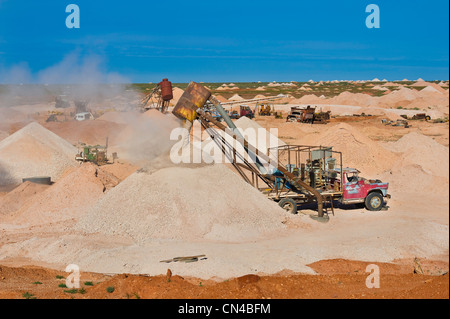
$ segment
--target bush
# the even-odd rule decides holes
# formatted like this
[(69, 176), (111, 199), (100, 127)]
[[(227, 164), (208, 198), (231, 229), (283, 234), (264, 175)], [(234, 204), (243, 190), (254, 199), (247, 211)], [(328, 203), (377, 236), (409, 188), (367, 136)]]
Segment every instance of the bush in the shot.
[(68, 290), (63, 291), (67, 293), (74, 294), (78, 292), (78, 290), (76, 289), (72, 289)]
[(26, 292), (21, 295), (26, 299), (36, 299), (36, 297), (32, 294), (28, 293), (30, 292)]

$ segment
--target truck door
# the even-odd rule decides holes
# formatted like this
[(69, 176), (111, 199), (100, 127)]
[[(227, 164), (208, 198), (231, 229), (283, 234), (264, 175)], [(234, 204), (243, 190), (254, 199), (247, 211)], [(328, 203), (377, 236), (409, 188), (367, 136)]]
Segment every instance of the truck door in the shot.
[(344, 200), (355, 199), (360, 199), (365, 197), (363, 193), (364, 193), (363, 184), (364, 186), (364, 181), (359, 179), (357, 175), (358, 174), (350, 175), (348, 173), (344, 173), (343, 198)]

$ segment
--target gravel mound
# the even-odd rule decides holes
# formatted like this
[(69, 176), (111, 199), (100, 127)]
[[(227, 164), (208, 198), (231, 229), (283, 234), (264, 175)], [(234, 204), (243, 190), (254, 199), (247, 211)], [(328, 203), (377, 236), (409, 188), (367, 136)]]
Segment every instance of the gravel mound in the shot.
[(66, 169), (77, 164), (74, 158), (78, 149), (62, 138), (35, 122), (32, 122), (20, 130), (0, 141), (0, 185), (15, 184), (21, 183), (23, 178), (35, 176), (50, 176), (53, 180), (57, 180)]
[(166, 167), (155, 170), (138, 170), (105, 195), (78, 223), (75, 228), (86, 233), (101, 233), (111, 235), (127, 235), (140, 244), (157, 239), (180, 239), (192, 241), (208, 239), (214, 241), (238, 242), (257, 239), (266, 234), (284, 229), (285, 212), (275, 203), (267, 199), (259, 192), (223, 165), (211, 165), (192, 168), (184, 167)]
[(0, 198), (0, 216), (12, 213), (18, 210), (31, 198), (35, 195), (41, 192), (50, 187), (50, 185), (38, 184), (27, 181), (21, 184), (13, 190), (5, 195), (5, 196)]
[(409, 162), (421, 166), (424, 171), (435, 176), (449, 177), (449, 148), (440, 144), (428, 136), (416, 132), (412, 132), (405, 135), (396, 142), (388, 143), (385, 147), (395, 152), (402, 153), (402, 163)]
[(378, 173), (390, 169), (398, 159), (398, 154), (388, 151), (377, 142), (371, 139), (357, 129), (346, 123), (340, 123), (317, 135), (308, 136), (303, 143), (307, 145), (313, 145), (332, 146), (334, 151), (342, 152), (343, 162), (344, 167), (354, 167), (361, 171), (363, 176), (367, 178), (373, 178), (377, 177)]
[(9, 216), (9, 221), (15, 224), (26, 225), (37, 225), (55, 222), (80, 217), (103, 196), (106, 191), (116, 186), (119, 182), (117, 178), (91, 163), (85, 163), (77, 167), (73, 168), (68, 171), (54, 184), (31, 198), (18, 210)]

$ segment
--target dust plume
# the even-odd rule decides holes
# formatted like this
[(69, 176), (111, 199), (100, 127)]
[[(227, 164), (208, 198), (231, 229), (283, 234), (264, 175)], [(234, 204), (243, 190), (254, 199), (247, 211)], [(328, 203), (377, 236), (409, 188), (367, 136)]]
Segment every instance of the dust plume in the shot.
[(170, 135), (173, 129), (179, 128), (181, 124), (179, 120), (171, 114), (163, 114), (156, 110), (150, 110), (144, 113), (135, 112), (119, 113), (122, 123), (126, 123), (126, 128), (117, 135), (119, 135), (112, 148), (117, 150), (120, 158), (125, 159), (136, 165), (143, 166), (148, 166), (149, 163), (161, 156), (168, 156), (170, 150), (177, 141), (170, 140)]
[(129, 79), (115, 72), (107, 71), (105, 58), (95, 54), (83, 55), (78, 50), (67, 55), (59, 62), (37, 72), (33, 72), (27, 63), (19, 63), (8, 68), (0, 66), (0, 106), (7, 107), (22, 105), (30, 105), (54, 101), (55, 96), (63, 95), (72, 101), (78, 100), (87, 101), (91, 108), (100, 108), (102, 103), (113, 104), (112, 99), (120, 107), (126, 107), (139, 100), (139, 95), (128, 87)]

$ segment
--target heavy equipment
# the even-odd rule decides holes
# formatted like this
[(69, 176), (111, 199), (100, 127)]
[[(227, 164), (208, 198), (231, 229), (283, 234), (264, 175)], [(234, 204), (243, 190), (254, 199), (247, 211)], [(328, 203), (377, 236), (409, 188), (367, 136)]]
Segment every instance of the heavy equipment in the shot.
[(240, 114), (239, 112), (240, 117), (246, 116), (247, 117), (251, 119), (255, 117), (255, 114), (253, 110), (247, 105), (240, 105)]
[(321, 124), (325, 124), (330, 120), (331, 116), (331, 111), (325, 111), (327, 112), (321, 111), (317, 112), (315, 112), (314, 117), (314, 122), (312, 123)]
[[(342, 163), (342, 152), (333, 151), (333, 147), (317, 146), (295, 145), (283, 145), (269, 149), (269, 153), (274, 152), (280, 163), (284, 163), (286, 168), (296, 176), (320, 192), (323, 198), (327, 198), (333, 212), (333, 202), (337, 201), (344, 205), (353, 204), (364, 204), (367, 209), (373, 211), (381, 210), (384, 205), (385, 198), (391, 198), (387, 192), (389, 184), (376, 180), (367, 179), (359, 175), (360, 171), (354, 168), (345, 167)], [(282, 207), (291, 212), (296, 212), (298, 204), (304, 204), (309, 202), (309, 199), (292, 186), (291, 184), (281, 177), (275, 177), (276, 181), (276, 188), (265, 191), (266, 195), (270, 198), (278, 198), (281, 194), (283, 198), (280, 202)]]
[(156, 109), (164, 113), (167, 111), (170, 102), (173, 98), (173, 94), (172, 85), (170, 81), (166, 78), (165, 78), (156, 85), (150, 93), (145, 96), (141, 103), (141, 110), (145, 112), (150, 109)]
[[(276, 100), (283, 97), (277, 96), (273, 97), (266, 97), (262, 98), (250, 99), (238, 101), (233, 101), (221, 103), (222, 106), (225, 106), (237, 104), (242, 104), (239, 109), (239, 112), (235, 111), (231, 112), (238, 112), (230, 115), (234, 116), (231, 118), (238, 118), (244, 116), (246, 116), (253, 119), (257, 112), (257, 110), (259, 115), (271, 115), (274, 108), (272, 104), (267, 104), (267, 101), (271, 101)], [(255, 106), (253, 109), (247, 104), (243, 104), (241, 103), (247, 103), (251, 104), (256, 102)], [(264, 111), (261, 112), (261, 108), (258, 109), (258, 106), (264, 106)], [(263, 101), (263, 104), (259, 103)]]
[(396, 119), (398, 120), (394, 121), (386, 119), (382, 119), (381, 122), (382, 124), (386, 125), (397, 126), (395, 127), (401, 126), (405, 128), (407, 128), (411, 127), (411, 124), (410, 126), (407, 120)]
[(239, 119), (240, 117), (239, 112), (237, 110), (233, 110), (229, 113), (231, 114), (229, 115), (231, 119)]
[(61, 120), (62, 117), (64, 121), (66, 118), (65, 114), (64, 112), (56, 111), (48, 111), (49, 116), (48, 117), (46, 120), (46, 122), (56, 122), (60, 120)]
[[(287, 163), (283, 165), (279, 158), (275, 163), (269, 153), (262, 152), (249, 143), (242, 135), (223, 108), (220, 102), (212, 96), (210, 91), (198, 83), (190, 82), (184, 93), (179, 100), (172, 112), (176, 116), (184, 121), (184, 127), (190, 130), (195, 120), (199, 120), (202, 126), (244, 180), (265, 194), (270, 199), (278, 203), (282, 208), (293, 213), (297, 213), (297, 204), (313, 203), (317, 204), (318, 220), (327, 220), (328, 214), (327, 204), (331, 205), (333, 212), (333, 200), (340, 199), (343, 204), (364, 202), (369, 209), (374, 210), (382, 209), (384, 203), (384, 198), (391, 196), (387, 194), (388, 183), (382, 183), (378, 181), (370, 181), (359, 177), (357, 169), (343, 168), (341, 153), (339, 164), (332, 154), (340, 154), (329, 148), (304, 146), (287, 146)], [(212, 117), (209, 112), (205, 112), (203, 108), (207, 101), (211, 103), (224, 120), (226, 125)], [(238, 141), (250, 158), (246, 157), (242, 152), (238, 151), (235, 145), (225, 137), (230, 135), (234, 141)], [(286, 151), (286, 149), (281, 146), (277, 148), (277, 152)], [(226, 133), (220, 135), (215, 127)], [(306, 152), (307, 156), (302, 160), (300, 156)], [(260, 188), (261, 181), (264, 185)]]
[[(84, 143), (78, 143), (79, 149), (79, 153), (76, 154), (75, 159), (80, 162), (91, 162), (97, 165), (104, 165), (110, 163), (108, 159), (107, 153), (108, 145), (108, 137), (105, 145), (87, 145)], [(115, 151), (112, 155), (112, 164), (118, 157)]]
[(431, 117), (425, 113), (417, 113), (419, 114), (415, 114), (411, 117), (406, 116), (408, 115), (399, 115), (403, 118), (407, 120), (423, 120), (430, 121), (431, 119)]
[(315, 108), (311, 108), (309, 105), (305, 108), (302, 108), (297, 106), (291, 107), (291, 111), (289, 115), (287, 116), (286, 121), (294, 122), (311, 123), (312, 125), (314, 118)]
[(281, 111), (276, 111), (274, 112), (273, 113), (274, 117), (278, 119), (283, 119), (283, 115)]
[(257, 102), (258, 114), (261, 116), (270, 116), (272, 113), (273, 107), (271, 104), (263, 103), (262, 104), (258, 103)]
[(306, 108), (297, 106), (291, 107), (291, 113), (287, 116), (286, 121), (306, 123), (314, 124), (326, 124), (330, 118), (330, 111), (326, 112), (316, 112), (316, 107), (311, 107), (309, 104)]

